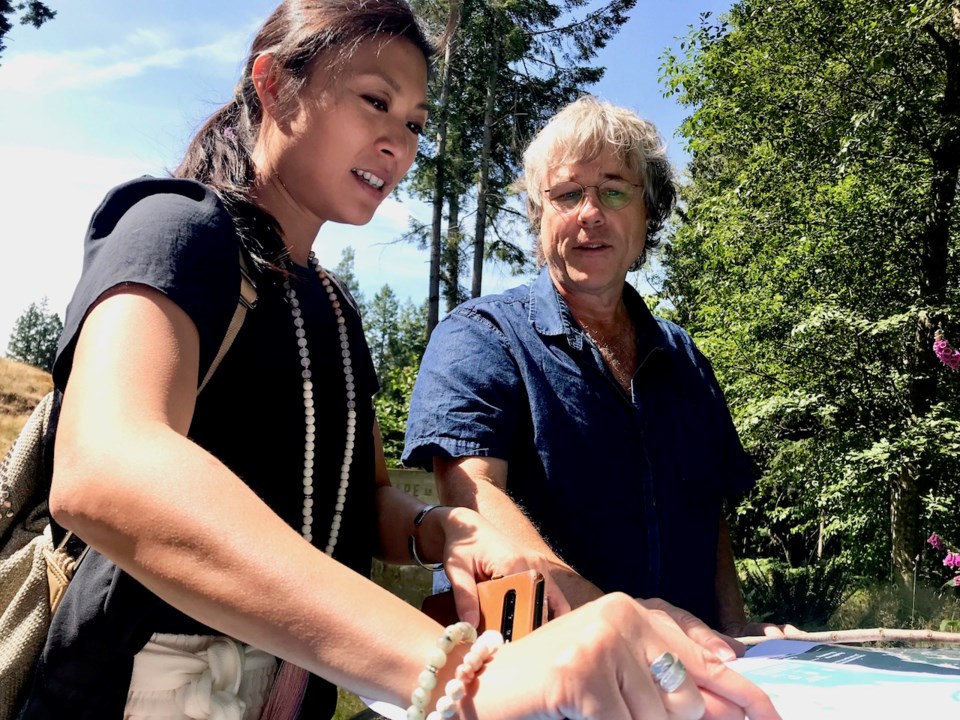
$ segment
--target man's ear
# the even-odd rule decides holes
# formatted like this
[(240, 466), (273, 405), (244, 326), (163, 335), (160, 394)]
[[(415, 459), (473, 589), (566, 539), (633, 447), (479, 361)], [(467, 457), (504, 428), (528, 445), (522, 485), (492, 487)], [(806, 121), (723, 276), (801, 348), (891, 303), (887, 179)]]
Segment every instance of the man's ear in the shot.
[(272, 117), (275, 122), (280, 122), (282, 114), (278, 97), (279, 83), (273, 56), (268, 53), (262, 53), (255, 59), (252, 69), (252, 80), (264, 113)]

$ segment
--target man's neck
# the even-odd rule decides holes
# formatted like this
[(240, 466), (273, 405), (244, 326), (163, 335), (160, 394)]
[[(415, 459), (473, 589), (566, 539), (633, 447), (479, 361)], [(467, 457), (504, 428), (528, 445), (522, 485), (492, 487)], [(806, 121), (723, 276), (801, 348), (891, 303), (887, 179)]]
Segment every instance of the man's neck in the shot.
[(602, 335), (614, 335), (633, 330), (633, 323), (621, 293), (618, 297), (584, 296), (563, 296), (577, 322), (592, 335), (596, 332)]
[(588, 302), (572, 303), (566, 298), (568, 306), (576, 321), (583, 329), (600, 352), (607, 366), (623, 389), (629, 393), (633, 376), (637, 369), (637, 335), (635, 326), (622, 296), (614, 303)]

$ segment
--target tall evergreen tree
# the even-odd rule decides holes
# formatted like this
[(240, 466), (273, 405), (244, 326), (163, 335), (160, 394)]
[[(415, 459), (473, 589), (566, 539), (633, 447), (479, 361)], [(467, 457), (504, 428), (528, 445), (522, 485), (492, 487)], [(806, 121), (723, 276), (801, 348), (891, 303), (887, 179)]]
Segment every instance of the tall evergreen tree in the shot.
[(50, 372), (52, 369), (62, 329), (62, 322), (57, 313), (48, 311), (48, 300), (44, 297), (39, 304), (32, 302), (16, 321), (8, 344), (7, 357)]
[(409, 300), (401, 304), (391, 287), (384, 284), (369, 304), (364, 319), (365, 332), (380, 383), (380, 391), (375, 398), (375, 405), (385, 453), (391, 464), (397, 464), (402, 453), (406, 423), (413, 386), (426, 342), (426, 303), (418, 307)]
[(351, 246), (347, 246), (342, 251), (340, 260), (333, 270), (334, 273), (347, 289), (353, 297), (363, 315), (365, 308), (365, 300), (364, 295), (360, 288), (355, 272), (355, 249)]

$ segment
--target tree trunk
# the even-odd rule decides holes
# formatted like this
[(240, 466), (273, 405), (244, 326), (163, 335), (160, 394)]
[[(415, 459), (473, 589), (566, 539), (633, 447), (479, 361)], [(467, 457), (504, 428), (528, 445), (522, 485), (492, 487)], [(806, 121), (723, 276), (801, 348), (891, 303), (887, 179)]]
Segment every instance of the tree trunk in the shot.
[(892, 559), (894, 567), (894, 579), (904, 587), (911, 587), (916, 564), (919, 558), (920, 540), (921, 494), (918, 490), (917, 476), (912, 470), (904, 468), (894, 481), (891, 490), (891, 529)]
[(483, 133), (478, 186), (476, 220), (473, 245), (473, 268), (471, 298), (481, 296), (483, 267), (485, 252), (485, 234), (487, 215), (487, 198), (492, 147), (492, 130), (494, 119), (499, 57), (499, 38), (495, 37), (490, 49), (492, 54), (487, 81)]
[(448, 198), (448, 218), (446, 243), (442, 253), (444, 270), (442, 280), (443, 292), (446, 312), (451, 312), (460, 302), (459, 281), (461, 268), (462, 238), (459, 226), (459, 196), (453, 191)]
[[(915, 329), (910, 367), (909, 400), (912, 418), (923, 418), (936, 401), (938, 365), (932, 349), (934, 334), (940, 322), (939, 311), (945, 301), (948, 281), (947, 272), (951, 229), (950, 219), (956, 201), (958, 177), (960, 173), (960, 137), (949, 132), (937, 145), (932, 154), (932, 176), (929, 194), (929, 208), (919, 240), (920, 257), (919, 306), (931, 309), (919, 313)], [(924, 530), (921, 526), (922, 498), (931, 488), (931, 478), (917, 468), (906, 467), (891, 492), (891, 528), (893, 561), (896, 574), (906, 583), (912, 583), (915, 558), (922, 548)], [(948, 64), (946, 89), (943, 102), (944, 115), (953, 117), (954, 125), (960, 118), (960, 54), (955, 54), (952, 62)]]
[(437, 127), (437, 148), (435, 178), (433, 197), (433, 211), (431, 235), (427, 333), (428, 340), (439, 320), (440, 274), (442, 237), (442, 211), (446, 192), (445, 161), (447, 134), (447, 114), (450, 90), (451, 66), (454, 59), (455, 40), (460, 21), (461, 7), (461, 0), (451, 0), (450, 4), (446, 34), (447, 43), (444, 56), (439, 106), (440, 112)]
[(825, 524), (822, 513), (821, 515), (818, 530), (817, 553), (817, 557), (818, 563), (823, 557), (824, 546), (825, 540)]

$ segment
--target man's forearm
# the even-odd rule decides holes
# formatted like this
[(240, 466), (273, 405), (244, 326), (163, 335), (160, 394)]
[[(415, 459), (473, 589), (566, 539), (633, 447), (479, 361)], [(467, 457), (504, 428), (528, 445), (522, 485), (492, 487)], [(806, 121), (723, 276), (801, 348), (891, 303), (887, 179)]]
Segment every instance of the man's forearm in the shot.
[(534, 524), (504, 490), (506, 478), (506, 462), (498, 460), (483, 458), (465, 458), (453, 460), (436, 458), (435, 463), (435, 473), (439, 497), (442, 503), (467, 507), (476, 510), (513, 541), (546, 557), (549, 564), (549, 572), (572, 607), (577, 607), (604, 594), (598, 588), (578, 574), (558, 556), (541, 535)]
[(735, 564), (728, 524), (725, 518), (720, 516), (717, 550), (716, 588), (718, 627), (724, 633), (737, 632), (746, 626), (747, 622), (743, 597)]

